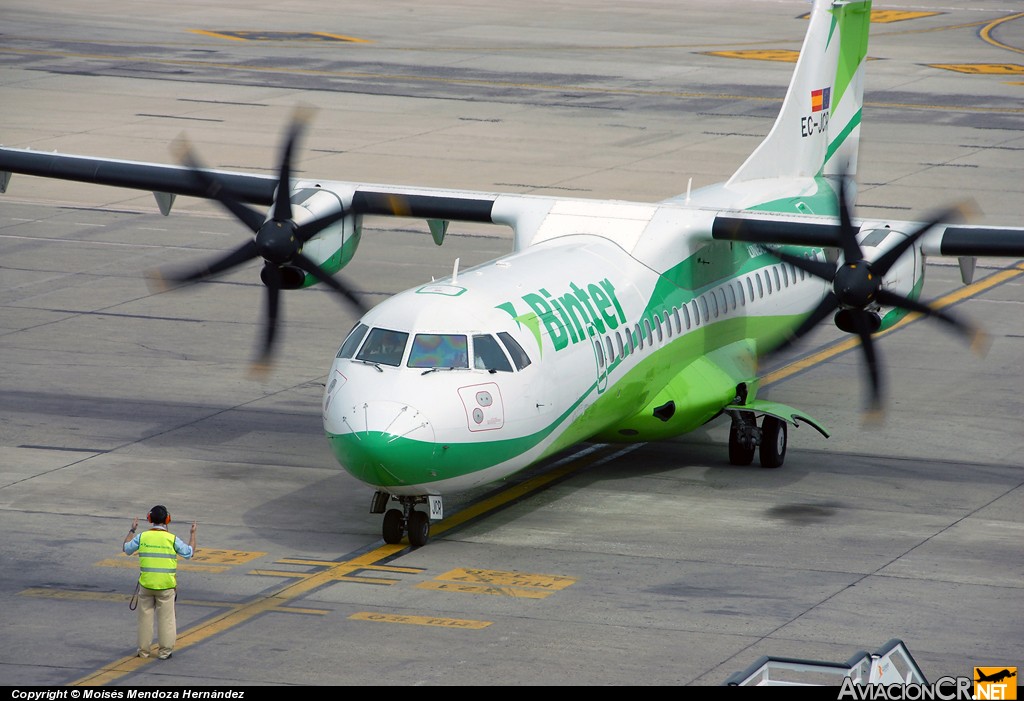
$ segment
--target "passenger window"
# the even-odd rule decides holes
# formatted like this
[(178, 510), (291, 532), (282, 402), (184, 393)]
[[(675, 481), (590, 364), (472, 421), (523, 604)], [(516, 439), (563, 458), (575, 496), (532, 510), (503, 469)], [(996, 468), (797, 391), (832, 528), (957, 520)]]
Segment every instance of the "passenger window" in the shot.
[(753, 284), (749, 275), (746, 278), (747, 291), (749, 299), (752, 301), (754, 300), (754, 293)]
[(755, 277), (757, 282), (758, 296), (759, 298), (763, 298), (764, 292), (762, 281), (760, 275), (755, 273)]
[(498, 337), (503, 343), (516, 366), (517, 370), (521, 371), (531, 364), (530, 358), (510, 334), (506, 332), (499, 332)]
[(719, 315), (719, 310), (718, 301), (716, 296), (713, 292), (709, 295), (710, 297), (710, 304), (712, 313), (714, 318), (717, 318)]
[(638, 323), (635, 328), (636, 335), (638, 344), (638, 347), (641, 351), (644, 347), (645, 339), (642, 330), (641, 325)]
[(605, 357), (603, 349), (603, 346), (599, 337), (595, 337), (593, 343), (594, 341), (594, 346), (597, 357), (598, 365), (599, 368), (603, 368), (605, 364)]
[(383, 364), (396, 367), (400, 365), (408, 338), (408, 333), (374, 327), (369, 333), (356, 358), (358, 360), (378, 364)]
[(614, 350), (611, 338), (610, 336), (606, 336), (605, 339), (606, 351), (608, 363), (611, 364), (614, 360)]
[(474, 369), (505, 372), (512, 372), (512, 367), (497, 341), (491, 335), (473, 335), (473, 345)]
[(413, 368), (468, 368), (468, 361), (467, 340), (465, 335), (445, 334), (416, 334), (407, 366)]
[(700, 306), (701, 316), (703, 323), (707, 323), (710, 319), (708, 308), (708, 303), (705, 295), (701, 295), (699, 299)]
[(787, 266), (784, 264), (779, 267), (781, 268), (782, 276), (783, 283), (785, 287), (789, 287), (789, 281), (788, 270)]
[[(675, 307), (673, 309), (673, 316), (675, 331), (677, 334), (682, 332), (682, 328), (681, 320), (679, 312), (679, 308)], [(684, 310), (685, 312), (685, 305)]]
[(686, 330), (691, 328), (691, 320), (687, 305), (683, 304), (682, 309), (684, 320)]
[(625, 354), (625, 350), (620, 331), (616, 330), (615, 334), (617, 350), (620, 358)]
[(360, 343), (368, 331), (368, 327), (358, 322), (353, 329), (352, 329), (340, 348), (336, 357), (339, 358), (351, 358), (354, 354)]
[[(659, 315), (654, 315), (654, 329), (656, 333), (658, 342), (662, 342), (664, 337), (663, 336), (662, 321)], [(652, 340), (653, 343), (653, 337)]]
[(773, 290), (769, 271), (765, 269), (764, 273), (765, 283), (768, 294), (771, 294)]
[(631, 354), (634, 352), (635, 348), (632, 335), (630, 331), (625, 331), (626, 341), (626, 348), (627, 354)]
[(781, 291), (782, 287), (780, 283), (780, 277), (778, 268), (781, 266), (773, 266), (772, 270), (775, 280), (775, 289)]

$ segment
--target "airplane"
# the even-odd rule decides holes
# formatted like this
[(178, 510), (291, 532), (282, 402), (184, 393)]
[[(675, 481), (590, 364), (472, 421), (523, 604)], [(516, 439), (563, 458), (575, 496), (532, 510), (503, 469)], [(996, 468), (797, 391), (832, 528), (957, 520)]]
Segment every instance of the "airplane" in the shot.
[[(429, 541), (431, 521), (444, 518), (443, 497), (501, 480), (581, 442), (646, 442), (679, 437), (721, 417), (729, 418), (728, 458), (731, 464), (778, 468), (786, 458), (789, 428), (806, 423), (828, 438), (826, 427), (798, 409), (759, 396), (762, 363), (828, 320), (860, 340), (868, 384), (868, 419), (878, 419), (884, 407), (884, 378), (872, 337), (914, 312), (939, 321), (983, 352), (986, 335), (971, 323), (921, 301), (926, 256), (957, 256), (966, 285), (976, 256), (1024, 257), (1024, 228), (966, 225), (967, 206), (953, 206), (917, 221), (859, 220), (851, 212), (861, 129), (871, 0), (814, 0), (806, 35), (779, 114), (768, 135), (727, 181), (657, 202), (603, 200), (386, 185), (292, 176), (292, 158), (310, 115), (299, 109), (286, 134), (276, 177), (206, 168), (184, 140), (178, 143), (179, 166), (0, 147), (0, 191), (15, 173), (153, 191), (164, 216), (179, 195), (214, 199), (245, 225), (253, 237), (217, 259), (187, 270), (157, 270), (152, 277), (159, 289), (193, 284), (262, 258), (261, 278), (267, 289), (267, 329), (254, 368), (266, 372), (272, 359), (282, 291), (323, 283), (360, 314), (329, 365), (322, 402), (323, 427), (333, 455), (345, 470), (375, 490), (369, 511), (382, 515), (383, 541), (421, 547)], [(354, 258), (366, 216), (425, 219), (435, 244), (442, 245), (451, 222), (488, 223), (512, 228), (512, 250), (504, 256), (413, 287), (368, 309), (338, 274)]]
[(1016, 676), (1016, 671), (1012, 671), (1007, 668), (989, 675), (979, 672), (978, 673), (978, 678), (974, 681), (983, 682), (995, 682), (997, 683)]

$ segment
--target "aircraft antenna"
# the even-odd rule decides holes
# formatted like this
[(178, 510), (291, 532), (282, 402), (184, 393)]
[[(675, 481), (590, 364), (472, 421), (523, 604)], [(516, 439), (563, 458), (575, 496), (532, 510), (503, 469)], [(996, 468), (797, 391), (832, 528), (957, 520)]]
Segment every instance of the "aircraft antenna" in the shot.
[(452, 277), (452, 284), (456, 284), (457, 280), (460, 258), (456, 258), (454, 262)]
[(688, 181), (686, 195), (686, 203), (689, 204), (690, 202), (690, 196), (692, 184), (692, 177), (690, 177)]

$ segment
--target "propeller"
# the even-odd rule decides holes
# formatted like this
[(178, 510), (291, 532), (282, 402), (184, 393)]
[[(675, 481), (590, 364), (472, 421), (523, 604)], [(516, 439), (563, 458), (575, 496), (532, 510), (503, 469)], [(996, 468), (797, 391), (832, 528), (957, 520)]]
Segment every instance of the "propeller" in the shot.
[(368, 310), (348, 286), (343, 284), (302, 253), (303, 245), (320, 232), (344, 218), (344, 210), (300, 224), (295, 221), (290, 196), (293, 151), (309, 119), (309, 110), (300, 109), (296, 111), (289, 128), (282, 152), (275, 200), (267, 217), (232, 197), (215, 173), (203, 167), (186, 140), (182, 137), (175, 145), (179, 159), (205, 189), (208, 196), (218, 202), (254, 233), (254, 237), (235, 249), (202, 265), (190, 269), (156, 270), (149, 273), (151, 286), (160, 291), (201, 282), (255, 259), (262, 258), (264, 262), (260, 277), (267, 288), (266, 323), (262, 344), (252, 367), (255, 374), (262, 375), (269, 371), (278, 326), (285, 268), (298, 268), (328, 286), (361, 314)]
[(984, 349), (987, 339), (983, 331), (949, 313), (929, 305), (883, 288), (882, 284), (884, 277), (902, 255), (906, 252), (929, 230), (946, 221), (965, 216), (968, 210), (965, 204), (942, 209), (911, 232), (898, 244), (873, 261), (866, 260), (856, 237), (859, 228), (853, 224), (847, 201), (847, 175), (839, 179), (838, 195), (839, 217), (837, 237), (843, 252), (843, 262), (838, 268), (827, 262), (802, 258), (772, 248), (771, 253), (781, 260), (830, 283), (831, 289), (804, 321), (779, 343), (761, 355), (771, 355), (789, 347), (834, 312), (837, 326), (858, 336), (864, 355), (869, 386), (869, 406), (865, 419), (869, 422), (880, 419), (883, 413), (883, 377), (872, 334), (878, 330), (880, 319), (871, 309), (875, 305), (899, 308), (938, 320), (955, 332), (969, 339), (972, 349), (981, 353)]

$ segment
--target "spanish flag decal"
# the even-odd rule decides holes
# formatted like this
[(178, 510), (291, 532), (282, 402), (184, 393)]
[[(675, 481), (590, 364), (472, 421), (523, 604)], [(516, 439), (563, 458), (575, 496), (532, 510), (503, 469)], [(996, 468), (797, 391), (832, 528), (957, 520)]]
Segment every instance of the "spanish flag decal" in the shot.
[(816, 112), (829, 109), (830, 105), (830, 96), (831, 88), (825, 88), (811, 91), (811, 101), (812, 111)]

